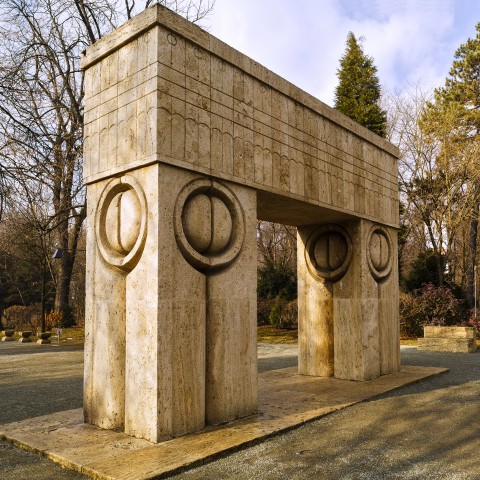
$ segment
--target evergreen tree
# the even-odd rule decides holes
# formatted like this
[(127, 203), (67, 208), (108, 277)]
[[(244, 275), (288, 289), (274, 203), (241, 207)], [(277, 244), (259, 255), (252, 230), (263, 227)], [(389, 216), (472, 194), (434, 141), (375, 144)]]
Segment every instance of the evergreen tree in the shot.
[(464, 177), (464, 196), (469, 196), (469, 203), (468, 214), (463, 216), (470, 222), (469, 244), (466, 249), (468, 254), (466, 275), (467, 279), (467, 300), (473, 305), (474, 287), (474, 266), (476, 261), (480, 194), (480, 171), (479, 167), (480, 145), (480, 21), (476, 26), (476, 36), (460, 46), (455, 53), (454, 60), (444, 87), (435, 90), (434, 101), (427, 104), (421, 123), (422, 129), (427, 133), (439, 139), (442, 145), (438, 161), (448, 164), (448, 171), (450, 175), (455, 171), (460, 171)]
[(386, 129), (387, 113), (379, 106), (380, 94), (380, 86), (376, 68), (371, 57), (365, 54), (361, 46), (351, 31), (347, 38), (347, 47), (344, 55), (340, 61), (340, 67), (337, 71), (339, 82), (335, 92), (335, 108), (355, 121), (382, 137), (386, 137)]

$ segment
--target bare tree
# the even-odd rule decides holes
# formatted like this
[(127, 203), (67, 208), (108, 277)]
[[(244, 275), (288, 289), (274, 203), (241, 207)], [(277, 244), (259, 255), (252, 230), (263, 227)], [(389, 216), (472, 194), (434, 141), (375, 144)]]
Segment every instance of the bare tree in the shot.
[[(152, 0), (138, 2), (132, 0), (2, 0), (0, 7), (0, 188), (0, 214), (8, 185), (20, 181), (25, 185), (29, 183), (42, 185), (42, 191), (48, 200), (46, 213), (49, 219), (48, 226), (55, 234), (57, 245), (63, 252), (57, 266), (56, 308), (61, 309), (68, 305), (73, 267), (86, 210), (82, 174), (83, 110), (84, 78), (80, 66), (80, 55), (85, 48), (138, 12), (151, 4)], [(160, 3), (197, 22), (205, 18), (213, 8), (214, 2), (210, 0), (165, 0)]]
[(258, 258), (260, 264), (265, 264), (269, 263), (296, 270), (296, 228), (291, 226), (263, 221), (258, 221), (257, 226), (257, 236)]
[(451, 263), (454, 259), (455, 242), (459, 234), (465, 226), (465, 219), (469, 217), (473, 205), (478, 204), (478, 193), (476, 187), (478, 172), (473, 167), (478, 154), (476, 145), (461, 145), (446, 134), (456, 128), (456, 116), (444, 115), (442, 127), (446, 135), (440, 135), (438, 129), (433, 136), (424, 125), (425, 111), (431, 96), (416, 88), (406, 96), (390, 95), (388, 99), (390, 119), (390, 140), (397, 144), (401, 151), (399, 166), (399, 175), (402, 200), (405, 205), (404, 220), (410, 228), (410, 234), (426, 240), (425, 247), (433, 250), (436, 263), (438, 282), (439, 286), (443, 286), (446, 266), (452, 269)]
[[(213, 9), (216, 0), (162, 0), (158, 1), (152, 0), (145, 0), (145, 2), (140, 2), (141, 6), (143, 3), (143, 8), (147, 8), (155, 4), (159, 4), (164, 6), (184, 17), (188, 20), (194, 23), (199, 23), (210, 15)], [(129, 18), (138, 13), (136, 0), (124, 0), (126, 14), (128, 19)]]

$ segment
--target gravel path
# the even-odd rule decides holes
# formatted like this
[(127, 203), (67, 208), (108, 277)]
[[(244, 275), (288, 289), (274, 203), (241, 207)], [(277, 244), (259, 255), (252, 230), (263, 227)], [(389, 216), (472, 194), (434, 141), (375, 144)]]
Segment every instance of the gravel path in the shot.
[[(480, 479), (480, 352), (472, 354), (451, 354), (419, 351), (411, 347), (402, 347), (403, 364), (448, 367), (450, 372), (397, 390), (323, 418), (239, 452), (174, 477), (179, 480), (222, 479), (328, 479), (372, 479)], [(83, 351), (79, 349), (1, 343), (0, 348), (0, 423), (6, 423), (82, 406)], [(49, 461), (14, 448), (5, 442), (0, 442), (0, 479), (27, 480), (86, 479), (82, 475), (63, 469)], [(297, 346), (259, 344), (259, 371), (297, 365)]]

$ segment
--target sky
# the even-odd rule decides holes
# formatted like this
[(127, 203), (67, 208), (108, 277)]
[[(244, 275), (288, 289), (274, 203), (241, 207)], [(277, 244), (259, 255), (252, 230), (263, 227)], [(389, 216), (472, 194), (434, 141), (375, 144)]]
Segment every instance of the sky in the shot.
[(457, 48), (468, 39), (476, 35), (475, 25), (480, 21), (480, 0), (216, 0), (214, 11), (207, 21), (208, 31), (223, 41), (329, 105), (333, 106), (339, 60), (345, 51), (345, 45), (348, 32), (352, 31), (357, 38), (363, 37), (363, 48), (365, 53), (373, 57), (382, 88), (389, 92), (401, 93), (418, 86), (427, 91), (444, 85)]

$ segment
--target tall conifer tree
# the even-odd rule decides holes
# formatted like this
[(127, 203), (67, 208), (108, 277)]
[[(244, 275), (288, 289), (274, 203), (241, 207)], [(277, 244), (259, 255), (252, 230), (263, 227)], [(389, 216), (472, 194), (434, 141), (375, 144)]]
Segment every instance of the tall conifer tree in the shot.
[(351, 31), (347, 38), (347, 47), (345, 53), (340, 61), (340, 67), (337, 71), (339, 82), (335, 92), (335, 108), (355, 121), (382, 137), (386, 137), (386, 125), (387, 113), (379, 106), (380, 94), (380, 85), (377, 73), (377, 69), (373, 63), (373, 59), (364, 53), (362, 47)]
[(466, 278), (467, 276), (467, 299), (472, 305), (474, 298), (474, 266), (476, 264), (480, 198), (480, 46), (480, 21), (476, 26), (476, 36), (469, 39), (456, 50), (454, 60), (444, 87), (435, 90), (434, 101), (428, 104), (422, 119), (421, 126), (424, 131), (440, 139), (442, 146), (438, 162), (443, 162), (445, 171), (451, 176), (457, 171), (464, 176), (464, 195), (470, 196), (470, 208), (466, 220), (470, 222), (469, 231), (469, 239)]

